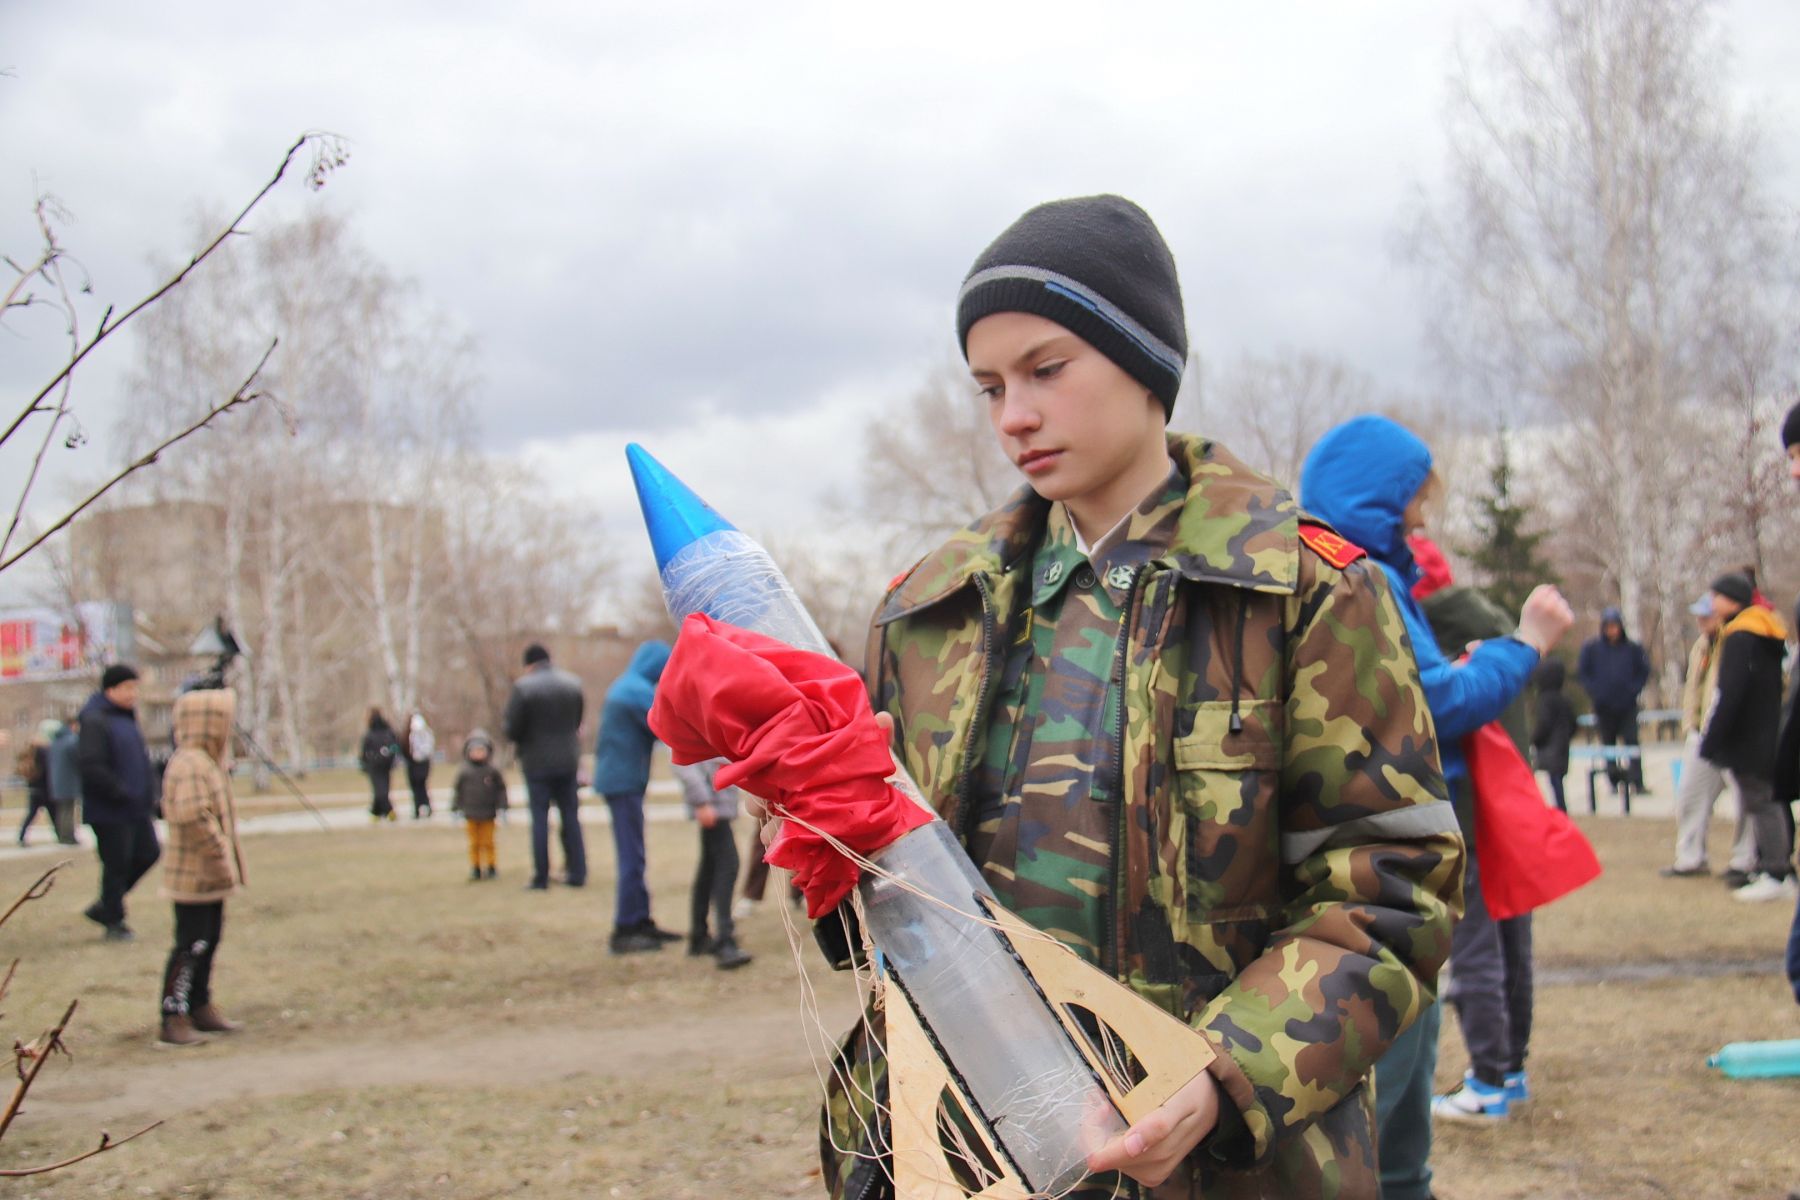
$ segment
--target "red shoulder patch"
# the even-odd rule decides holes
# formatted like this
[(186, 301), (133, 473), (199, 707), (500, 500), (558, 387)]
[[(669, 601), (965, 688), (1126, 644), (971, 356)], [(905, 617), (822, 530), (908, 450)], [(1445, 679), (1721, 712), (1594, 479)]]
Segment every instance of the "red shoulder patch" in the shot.
[(1331, 566), (1341, 570), (1359, 559), (1366, 557), (1366, 552), (1323, 525), (1308, 521), (1300, 521), (1298, 529), (1300, 539)]
[(905, 581), (918, 567), (925, 560), (922, 555), (921, 558), (892, 578), (887, 585), (886, 592), (891, 593)]

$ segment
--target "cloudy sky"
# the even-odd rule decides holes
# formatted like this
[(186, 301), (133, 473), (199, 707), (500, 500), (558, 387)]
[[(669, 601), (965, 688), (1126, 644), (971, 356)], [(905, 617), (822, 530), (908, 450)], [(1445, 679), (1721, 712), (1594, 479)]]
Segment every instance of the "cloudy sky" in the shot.
[[(954, 351), (949, 319), (958, 280), (979, 249), (1025, 207), (1052, 197), (1116, 190), (1155, 216), (1177, 254), (1194, 346), (1215, 361), (1288, 346), (1338, 354), (1393, 388), (1429, 387), (1416, 288), (1389, 250), (1403, 207), (1439, 171), (1444, 83), (1454, 45), (1524, 11), (1514, 0), (1316, 0), (1310, 3), (790, 3), (317, 2), (279, 7), (208, 2), (26, 4), (0, 4), (0, 251), (30, 253), (33, 193), (53, 191), (74, 216), (64, 235), (105, 299), (131, 300), (153, 282), (148, 258), (188, 253), (194, 207), (233, 208), (256, 189), (298, 131), (329, 128), (351, 140), (353, 159), (320, 194), (284, 184), (265, 220), (319, 205), (347, 215), (369, 250), (478, 341), (482, 433), (497, 453), (528, 455), (560, 491), (591, 499), (626, 556), (641, 547), (620, 447), (638, 438), (744, 525), (792, 536), (829, 523), (820, 497), (853, 490), (860, 429)], [(1738, 0), (1720, 9), (1734, 46), (1735, 99), (1758, 110), (1778, 154), (1800, 128), (1800, 12), (1781, 0)], [(93, 442), (59, 458), (51, 488), (116, 451), (111, 432), (134, 347), (125, 338), (86, 372), (76, 397)], [(0, 386), (17, 396), (58, 350), (55, 326), (16, 319), (0, 336)], [(0, 482), (15, 492), (24, 463), (0, 456)]]

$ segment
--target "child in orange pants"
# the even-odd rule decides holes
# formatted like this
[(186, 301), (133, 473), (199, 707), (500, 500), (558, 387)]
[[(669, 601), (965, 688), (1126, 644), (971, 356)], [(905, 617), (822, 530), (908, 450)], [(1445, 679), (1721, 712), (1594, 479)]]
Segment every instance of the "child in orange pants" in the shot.
[(476, 730), (466, 739), (463, 749), (464, 762), (455, 780), (452, 812), (461, 814), (466, 820), (471, 864), (470, 882), (496, 878), (497, 874), (495, 846), (495, 824), (498, 813), (510, 806), (505, 781), (499, 770), (492, 763), (492, 743), (484, 731)]

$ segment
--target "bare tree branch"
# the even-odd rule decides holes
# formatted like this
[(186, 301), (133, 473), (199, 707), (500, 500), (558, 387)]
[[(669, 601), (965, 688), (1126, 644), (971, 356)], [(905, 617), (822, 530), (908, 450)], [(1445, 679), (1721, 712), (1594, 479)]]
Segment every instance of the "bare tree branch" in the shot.
[(158, 1120), (130, 1135), (116, 1141), (111, 1140), (110, 1135), (103, 1131), (98, 1145), (90, 1150), (58, 1162), (37, 1167), (21, 1169), (0, 1169), (0, 1178), (17, 1178), (47, 1173), (62, 1169), (124, 1145), (160, 1126), (164, 1121)]
[[(272, 340), (255, 367), (227, 400), (207, 410), (204, 415), (183, 429), (171, 435), (145, 454), (134, 460), (59, 518), (56, 522), (11, 556), (0, 560), (0, 572), (4, 571), (69, 524), (81, 513), (123, 480), (156, 462), (160, 454), (207, 426), (216, 418), (234, 409), (264, 398), (267, 393), (251, 390), (279, 343), (277, 338)], [(15, 526), (21, 516), (16, 511), (13, 518)]]
[(302, 134), (288, 150), (272, 176), (228, 224), (221, 230), (177, 272), (153, 291), (141, 299), (116, 320), (111, 319), (112, 308), (108, 308), (91, 338), (77, 349), (68, 362), (44, 385), (0, 436), (0, 444), (4, 443), (39, 406), (46, 396), (70, 375), (95, 348), (109, 336), (185, 281), (190, 274), (229, 238), (243, 232), (240, 225), (284, 177), (303, 148), (314, 144), (315, 156), (308, 178), (309, 187), (321, 187), (327, 174), (348, 159), (343, 139), (333, 134), (314, 131)]
[(43, 898), (47, 895), (54, 885), (56, 875), (71, 864), (73, 860), (65, 860), (56, 864), (43, 873), (35, 882), (0, 915), (0, 925), (4, 925), (25, 903)]
[(20, 1109), (26, 1095), (44, 1065), (54, 1053), (66, 1051), (61, 1042), (61, 1038), (79, 1004), (79, 1000), (72, 1000), (57, 1024), (43, 1034), (29, 1047), (15, 1045), (15, 1061), (19, 1068), (19, 1080), (4, 1109), (0, 1111), (0, 1139), (4, 1136)]

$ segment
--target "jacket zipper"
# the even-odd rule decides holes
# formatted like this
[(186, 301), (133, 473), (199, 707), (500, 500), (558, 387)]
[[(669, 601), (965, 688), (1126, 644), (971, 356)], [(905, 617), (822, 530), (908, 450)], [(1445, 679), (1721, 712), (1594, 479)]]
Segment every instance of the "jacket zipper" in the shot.
[(972, 816), (973, 759), (978, 733), (983, 727), (988, 709), (990, 684), (994, 657), (996, 625), (990, 589), (985, 576), (977, 573), (972, 577), (981, 600), (983, 653), (975, 707), (969, 726), (955, 791), (957, 802), (951, 825), (965, 845), (970, 831), (967, 827)]
[[(1102, 967), (1112, 977), (1117, 980), (1120, 952), (1119, 920), (1122, 907), (1122, 861), (1127, 830), (1127, 799), (1125, 795), (1126, 755), (1125, 737), (1127, 696), (1125, 690), (1132, 620), (1143, 570), (1139, 568), (1133, 575), (1126, 602), (1119, 640), (1115, 648), (1117, 697), (1114, 736), (1115, 823), (1110, 855), (1110, 872), (1105, 930), (1102, 947)], [(1140, 1200), (1143, 1193), (1135, 1181), (1121, 1178), (1127, 1189), (1123, 1200)]]
[(1110, 870), (1101, 961), (1102, 968), (1117, 979), (1120, 953), (1119, 921), (1122, 908), (1122, 860), (1124, 843), (1127, 833), (1125, 783), (1126, 679), (1132, 621), (1137, 599), (1138, 585), (1143, 573), (1141, 568), (1134, 572), (1129, 586), (1119, 638), (1115, 648), (1117, 667), (1113, 739), (1115, 756), (1113, 765), (1115, 818), (1110, 857)]

